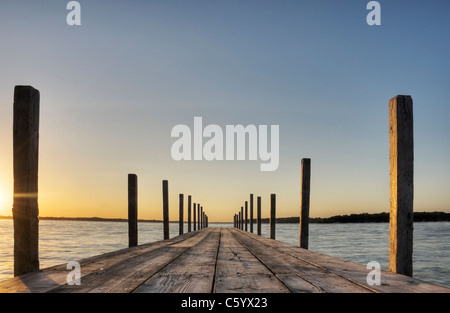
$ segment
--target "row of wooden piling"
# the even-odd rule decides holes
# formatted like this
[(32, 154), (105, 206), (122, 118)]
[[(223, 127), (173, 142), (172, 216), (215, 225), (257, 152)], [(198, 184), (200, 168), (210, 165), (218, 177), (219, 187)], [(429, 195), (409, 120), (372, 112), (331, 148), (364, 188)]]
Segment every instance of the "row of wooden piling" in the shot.
[[(397, 273), (412, 276), (413, 272), (412, 264), (413, 242), (413, 225), (414, 171), (414, 147), (413, 124), (413, 99), (409, 96), (396, 96), (389, 101), (390, 178), (390, 237), (389, 271)], [(311, 159), (306, 158), (301, 160), (300, 216), (299, 221), (299, 247), (308, 249), (309, 243), (310, 186), (311, 174)], [(245, 212), (243, 206), (234, 217), (234, 227), (248, 231), (248, 202), (245, 200)], [(275, 239), (276, 216), (275, 215), (276, 197), (273, 193), (271, 197), (270, 220), (270, 238)], [(250, 194), (250, 232), (253, 232), (253, 195)], [(258, 215), (257, 219), (258, 235), (261, 235), (260, 197), (258, 197)]]
[[(253, 227), (255, 219), (254, 218), (254, 195), (250, 194), (249, 201), (245, 201), (244, 204), (233, 218), (233, 226), (236, 228), (247, 231), (254, 232)], [(276, 229), (276, 194), (271, 194), (270, 197), (270, 232), (269, 237), (274, 240), (276, 237), (275, 233)], [(257, 199), (256, 219), (257, 231), (257, 235), (261, 236), (261, 225), (262, 221), (261, 214), (261, 196), (258, 196)], [(249, 215), (249, 210), (250, 212), (250, 218)]]
[[(14, 239), (14, 276), (39, 270), (38, 247), (38, 164), (40, 92), (30, 86), (16, 86), (14, 92), (13, 143), (14, 190), (13, 207)], [(390, 176), (390, 247), (389, 270), (393, 272), (412, 276), (413, 220), (413, 200), (414, 190), (413, 185), (414, 157), (413, 122), (413, 102), (411, 96), (396, 96), (389, 101)], [(307, 249), (308, 235), (310, 172), (310, 162), (304, 159), (302, 165), (301, 199), (300, 222), (300, 246)], [(137, 244), (137, 175), (129, 174), (129, 204), (130, 246)], [(168, 182), (163, 180), (163, 191), (164, 239), (169, 239), (169, 221)], [(196, 230), (196, 208), (199, 221), (199, 229), (208, 225), (208, 217), (204, 214), (202, 206), (196, 202), (193, 213), (194, 218), (193, 229)], [(275, 239), (275, 225), (276, 195), (271, 194), (271, 208), (270, 237)], [(235, 226), (242, 227), (244, 223), (243, 207), (235, 220)], [(191, 231), (191, 196), (188, 196), (188, 230)], [(183, 196), (180, 195), (180, 217), (183, 211)], [(180, 218), (180, 235), (182, 231), (183, 218)], [(259, 215), (258, 231), (260, 235), (260, 217)], [(245, 228), (247, 228), (247, 217), (245, 217)], [(260, 209), (260, 201), (258, 196), (258, 206)]]
[[(311, 168), (311, 159), (305, 158), (301, 160), (301, 180), (300, 203), (300, 213), (299, 246), (302, 248), (308, 249), (309, 234), (309, 222), (310, 200), (310, 190)], [(253, 226), (254, 222), (253, 213), (253, 203), (254, 195), (250, 194), (249, 201), (245, 201), (245, 203), (237, 214), (234, 215), (233, 219), (234, 223), (234, 227), (243, 230), (253, 232)], [(270, 212), (269, 227), (270, 231), (269, 238), (276, 239), (276, 194), (270, 194)], [(257, 217), (256, 221), (257, 227), (257, 235), (261, 235), (261, 197), (257, 196)], [(248, 212), (250, 209), (250, 220), (248, 217)], [(248, 230), (248, 226), (250, 222), (250, 226)]]
[[(129, 236), (129, 247), (136, 246), (138, 243), (138, 226), (137, 228), (138, 221), (137, 188), (138, 190), (137, 181), (137, 174), (128, 174), (128, 214)], [(203, 229), (208, 227), (208, 216), (199, 203), (193, 203), (193, 211), (192, 208), (192, 196), (188, 195), (187, 215), (188, 231), (189, 232)], [(163, 180), (162, 183), (163, 209), (163, 237), (165, 241), (170, 238), (169, 233), (169, 188), (167, 180)], [(179, 194), (179, 235), (184, 234), (184, 194)]]

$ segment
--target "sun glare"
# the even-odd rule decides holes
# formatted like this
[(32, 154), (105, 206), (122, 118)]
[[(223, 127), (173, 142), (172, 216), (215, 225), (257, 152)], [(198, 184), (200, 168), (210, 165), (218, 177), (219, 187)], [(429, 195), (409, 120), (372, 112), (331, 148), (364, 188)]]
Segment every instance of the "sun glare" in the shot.
[(9, 207), (8, 209), (8, 199), (4, 190), (0, 188), (0, 215), (2, 215), (6, 216), (11, 215), (11, 211)]

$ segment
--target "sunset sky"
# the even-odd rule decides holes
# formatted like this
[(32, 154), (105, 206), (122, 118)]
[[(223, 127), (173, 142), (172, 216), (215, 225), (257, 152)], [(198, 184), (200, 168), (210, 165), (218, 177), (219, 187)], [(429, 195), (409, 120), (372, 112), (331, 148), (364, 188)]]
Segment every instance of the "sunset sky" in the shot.
[[(56, 1), (2, 0), (0, 17), (0, 215), (11, 215), (13, 176), (12, 128), (14, 85), (31, 85), (40, 91), (39, 209), (42, 216), (93, 217), (127, 217), (127, 173), (137, 173), (139, 188), (139, 219), (162, 219), (162, 180), (169, 180), (171, 220), (178, 218), (178, 194), (192, 195), (194, 202), (201, 202), (211, 221), (230, 221), (251, 194), (262, 196), (263, 216), (268, 217), (270, 193), (277, 193), (277, 216), (282, 217), (299, 216), (300, 158), (311, 158), (311, 217), (325, 217), (341, 214), (387, 212), (389, 208), (389, 160), (388, 101), (398, 94), (412, 95), (414, 102), (415, 161), (415, 211), (450, 211), (450, 18), (450, 1), (398, 0), (381, 1), (381, 26), (368, 26), (366, 0), (271, 0), (179, 0), (81, 1), (81, 26), (69, 26), (66, 22), (68, 1)], [(172, 128), (181, 123), (193, 128), (194, 116), (202, 116), (204, 125), (280, 125), (280, 164), (275, 172), (260, 172), (260, 161), (175, 161), (171, 155), (171, 148), (176, 139), (171, 137)]]

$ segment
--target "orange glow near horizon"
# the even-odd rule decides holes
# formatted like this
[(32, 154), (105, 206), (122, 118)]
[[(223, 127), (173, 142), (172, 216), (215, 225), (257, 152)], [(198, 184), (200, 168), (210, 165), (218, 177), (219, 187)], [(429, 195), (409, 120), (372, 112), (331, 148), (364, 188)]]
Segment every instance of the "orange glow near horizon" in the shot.
[(11, 209), (12, 205), (9, 203), (11, 202), (8, 197), (7, 189), (5, 188), (3, 183), (0, 183), (0, 215), (4, 216), (8, 216), (12, 215)]

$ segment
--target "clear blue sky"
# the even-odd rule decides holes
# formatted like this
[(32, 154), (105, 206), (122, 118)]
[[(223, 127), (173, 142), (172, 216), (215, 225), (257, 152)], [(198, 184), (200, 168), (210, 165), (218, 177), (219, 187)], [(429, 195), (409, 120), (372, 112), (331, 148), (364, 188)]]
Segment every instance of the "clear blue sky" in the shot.
[[(389, 211), (389, 167), (388, 100), (398, 94), (410, 94), (414, 100), (415, 132), (415, 211), (450, 211), (450, 60), (449, 19), (450, 1), (381, 0), (381, 26), (369, 26), (366, 22), (368, 0), (271, 1), (261, 0), (172, 1), (80, 1), (82, 26), (67, 26), (67, 1), (2, 1), (0, 13), (0, 187), (9, 198), (12, 194), (12, 106), (14, 85), (31, 85), (41, 91), (40, 192), (40, 215), (126, 217), (126, 174), (135, 173), (139, 175), (140, 218), (161, 218), (161, 180), (169, 179), (171, 198), (171, 218), (176, 219), (177, 193), (190, 194), (204, 205), (212, 220), (230, 219), (252, 192), (263, 197), (263, 209), (268, 210), (269, 193), (277, 193), (279, 216), (299, 215), (300, 158), (312, 158), (311, 216)], [(280, 166), (276, 172), (259, 172), (259, 161), (174, 161), (170, 155), (172, 127), (178, 124), (193, 125), (193, 116), (202, 116), (204, 124), (280, 125)], [(11, 203), (6, 203), (0, 214), (10, 214)]]

